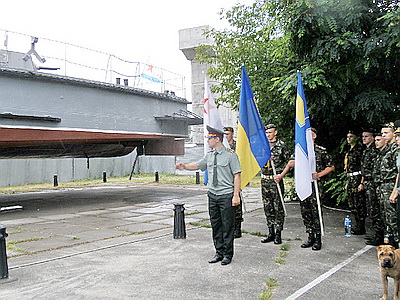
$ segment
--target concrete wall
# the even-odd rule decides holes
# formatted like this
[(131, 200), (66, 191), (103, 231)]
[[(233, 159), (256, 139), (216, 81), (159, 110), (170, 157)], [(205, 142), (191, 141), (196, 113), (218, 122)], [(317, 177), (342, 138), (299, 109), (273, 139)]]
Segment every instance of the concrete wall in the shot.
[[(52, 183), (54, 174), (57, 174), (59, 182), (65, 182), (82, 179), (89, 179), (102, 178), (103, 171), (106, 171), (108, 177), (112, 177), (129, 176), (137, 153), (135, 151), (130, 154), (122, 157), (108, 158), (91, 158), (89, 161), (89, 168), (87, 168), (87, 160), (84, 158), (43, 159), (0, 159), (0, 187), (8, 186), (21, 185), (35, 183)], [(175, 165), (175, 157), (169, 156), (140, 156), (135, 167), (135, 172), (148, 173), (153, 173), (157, 171), (161, 173), (169, 173), (173, 174), (176, 172)]]

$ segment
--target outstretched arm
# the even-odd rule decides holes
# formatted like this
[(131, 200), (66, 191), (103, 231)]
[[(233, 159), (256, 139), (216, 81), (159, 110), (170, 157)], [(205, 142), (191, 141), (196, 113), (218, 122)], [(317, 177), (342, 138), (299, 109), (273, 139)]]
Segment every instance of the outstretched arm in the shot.
[(176, 164), (176, 169), (183, 170), (198, 170), (199, 168), (197, 164), (196, 163), (192, 163), (186, 164), (181, 162), (181, 163)]

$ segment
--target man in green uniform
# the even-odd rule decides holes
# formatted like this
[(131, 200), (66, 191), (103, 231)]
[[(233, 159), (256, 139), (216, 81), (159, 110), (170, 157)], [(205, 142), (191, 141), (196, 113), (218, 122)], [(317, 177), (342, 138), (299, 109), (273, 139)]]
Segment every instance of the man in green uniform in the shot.
[[(240, 238), (242, 235), (241, 228), (241, 224), (243, 221), (243, 203), (242, 198), (239, 205), (235, 207), (235, 213), (234, 234), (234, 238)], [(229, 145), (230, 149), (236, 151), (236, 142), (233, 138), (234, 133), (234, 129), (231, 127), (224, 127), (225, 138), (226, 138)]]
[(361, 182), (358, 188), (359, 191), (365, 191), (367, 210), (369, 217), (371, 220), (371, 228), (372, 232), (371, 236), (366, 236), (367, 241), (366, 242), (367, 245), (373, 245), (377, 246), (383, 244), (384, 227), (380, 211), (380, 205), (376, 193), (376, 188), (373, 181), (373, 168), (379, 151), (375, 145), (373, 130), (369, 129), (370, 130), (364, 130), (362, 134), (362, 141), (365, 147), (363, 153), (361, 161), (361, 173), (362, 177)]
[(380, 183), (377, 187), (377, 192), (381, 205), (381, 210), (385, 225), (385, 235), (387, 235), (389, 239), (389, 243), (398, 248), (398, 244), (399, 240), (397, 224), (397, 215), (396, 206), (397, 198), (391, 198), (393, 190), (395, 186), (397, 175), (397, 168), (396, 163), (398, 152), (398, 148), (395, 140), (394, 127), (394, 123), (388, 123), (381, 128), (382, 138), (388, 143), (382, 154), (381, 159), (377, 162), (379, 169), (379, 181)]
[(278, 190), (278, 185), (282, 194), (284, 193), (284, 185), (282, 180), (277, 184), (274, 180), (274, 175), (282, 172), (290, 156), (287, 148), (284, 142), (276, 138), (278, 133), (275, 124), (268, 124), (265, 128), (271, 151), (271, 158), (268, 162), (262, 169), (261, 179), (262, 191), (262, 196), (264, 211), (266, 216), (269, 233), (266, 238), (261, 240), (262, 243), (266, 243), (274, 241), (274, 244), (282, 244), (281, 233), (284, 224), (285, 216), (282, 200)]
[(352, 234), (357, 235), (361, 235), (366, 233), (365, 227), (366, 209), (366, 205), (365, 201), (364, 194), (358, 190), (358, 188), (361, 182), (361, 161), (363, 150), (362, 146), (358, 142), (358, 138), (353, 131), (349, 131), (347, 135), (347, 141), (350, 146), (349, 150), (346, 154), (344, 162), (344, 167), (347, 174), (347, 183), (346, 187), (348, 195), (348, 203), (354, 217), (355, 225), (351, 230)]
[[(312, 250), (320, 250), (322, 246), (321, 233), (321, 226), (318, 208), (317, 198), (314, 183), (312, 186), (312, 195), (300, 202), (301, 213), (304, 225), (308, 234), (308, 240), (300, 246), (303, 248), (307, 248), (312, 247)], [(314, 142), (314, 146), (316, 165), (316, 171), (318, 172), (312, 174), (313, 180), (317, 180), (319, 193), (321, 193), (322, 189), (321, 179), (335, 169), (331, 156), (329, 155), (324, 147), (315, 144), (315, 140), (317, 137), (317, 131), (312, 127), (312, 137)], [(292, 156), (282, 173), (275, 176), (275, 181), (280, 182), (290, 169), (294, 167), (295, 165), (294, 157)]]
[(227, 149), (223, 146), (223, 140), (224, 132), (220, 130), (207, 126), (208, 134), (208, 144), (212, 150), (207, 153), (199, 162), (186, 164), (181, 162), (176, 165), (177, 169), (195, 170), (199, 169), (203, 171), (207, 169), (209, 173), (208, 188), (208, 200), (210, 220), (212, 228), (212, 235), (216, 253), (209, 263), (215, 263), (221, 261), (221, 265), (226, 265), (231, 262), (234, 252), (234, 206), (240, 205), (240, 193), (241, 171), (238, 156), (233, 150)]

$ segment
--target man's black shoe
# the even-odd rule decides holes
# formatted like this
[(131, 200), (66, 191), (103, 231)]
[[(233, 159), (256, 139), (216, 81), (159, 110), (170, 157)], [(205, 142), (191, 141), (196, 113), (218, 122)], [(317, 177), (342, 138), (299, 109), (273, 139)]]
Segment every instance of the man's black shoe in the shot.
[(230, 258), (224, 257), (221, 262), (221, 265), (226, 265), (231, 263), (231, 259)]
[(207, 262), (212, 263), (216, 263), (223, 260), (224, 259), (220, 256), (217, 255), (215, 256), (210, 260)]

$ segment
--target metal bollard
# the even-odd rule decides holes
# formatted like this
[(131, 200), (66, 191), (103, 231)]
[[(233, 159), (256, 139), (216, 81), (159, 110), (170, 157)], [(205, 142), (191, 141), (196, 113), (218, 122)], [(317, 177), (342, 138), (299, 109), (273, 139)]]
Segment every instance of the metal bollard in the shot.
[(174, 230), (173, 235), (174, 239), (186, 239), (186, 233), (184, 216), (184, 212), (185, 208), (184, 209), (184, 204), (180, 204), (176, 203), (178, 204), (174, 204)]
[(58, 185), (58, 178), (57, 174), (54, 174), (53, 179), (54, 187), (57, 187)]
[(107, 182), (107, 176), (106, 171), (103, 171), (103, 181), (104, 183)]
[(5, 279), (9, 277), (7, 260), (6, 249), (6, 242), (5, 240), (8, 235), (6, 232), (6, 228), (5, 226), (0, 224), (0, 279)]
[(159, 173), (157, 172), (155, 172), (155, 182), (159, 182)]
[(198, 170), (196, 173), (196, 184), (200, 184), (200, 173)]

